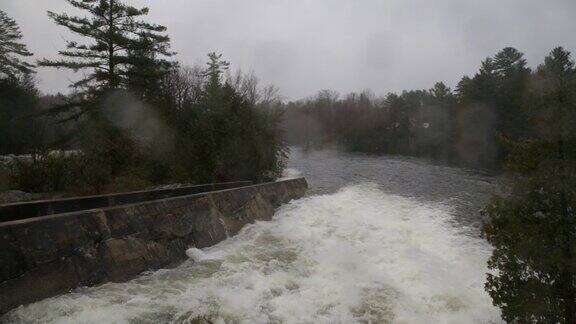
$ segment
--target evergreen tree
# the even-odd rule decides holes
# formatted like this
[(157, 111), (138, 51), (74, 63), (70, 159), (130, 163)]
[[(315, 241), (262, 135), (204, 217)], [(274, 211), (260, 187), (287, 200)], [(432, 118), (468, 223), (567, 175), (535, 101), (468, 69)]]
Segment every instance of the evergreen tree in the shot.
[[(170, 123), (176, 132), (174, 150), (177, 161), (172, 161), (171, 172), (183, 180), (205, 182), (239, 180), (252, 180), (257, 181), (272, 180), (281, 174), (286, 157), (286, 148), (279, 127), (282, 115), (281, 110), (269, 104), (276, 100), (271, 100), (269, 96), (254, 83), (250, 85), (257, 93), (244, 92), (241, 88), (236, 87), (223, 77), (223, 73), (228, 69), (229, 63), (223, 60), (221, 55), (210, 52), (206, 69), (179, 69), (172, 72), (161, 88), (165, 92), (166, 102)], [(243, 78), (251, 78), (240, 75), (234, 78), (235, 85), (251, 82)], [(179, 100), (171, 100), (174, 96)]]
[(208, 78), (205, 89), (209, 96), (217, 96), (221, 88), (222, 84), (222, 75), (228, 70), (229, 66), (229, 62), (225, 61), (221, 59), (222, 54), (216, 54), (214, 51), (208, 54), (209, 61), (205, 64), (208, 66), (205, 70), (203, 75)]
[(457, 94), (462, 104), (475, 104), (481, 102), (489, 106), (495, 106), (495, 97), (497, 86), (497, 76), (496, 76), (494, 63), (492, 58), (486, 58), (481, 64), (479, 71), (475, 74), (473, 78), (466, 76), (460, 81), (456, 89)]
[(502, 50), (494, 56), (494, 72), (497, 77), (495, 99), (496, 99), (497, 113), (499, 120), (497, 127), (498, 132), (509, 139), (514, 140), (522, 138), (526, 138), (530, 135), (529, 131), (527, 111), (524, 109), (525, 105), (525, 97), (529, 79), (531, 72), (527, 65), (522, 53), (513, 48), (507, 47)]
[(442, 82), (437, 82), (432, 89), (429, 90), (430, 94), (437, 100), (442, 100), (447, 98), (452, 97), (452, 93), (449, 87), (447, 86)]
[(576, 323), (576, 190), (576, 114), (575, 69), (568, 52), (558, 47), (547, 58), (534, 77), (531, 101), (531, 119), (537, 131), (533, 138), (514, 141), (509, 141), (510, 153), (507, 164), (510, 173), (500, 183), (502, 194), (495, 196), (484, 212), (489, 218), (484, 227), (486, 238), (495, 247), (488, 267), (497, 271), (488, 275), (486, 289), (492, 297), (495, 305), (501, 307), (503, 319), (510, 322)]
[(72, 87), (88, 90), (90, 94), (99, 94), (108, 89), (116, 89), (127, 86), (128, 76), (133, 69), (151, 63), (157, 55), (164, 56), (170, 56), (174, 53), (169, 52), (169, 37), (162, 33), (167, 29), (163, 26), (147, 23), (137, 18), (148, 14), (148, 8), (139, 9), (125, 4), (118, 0), (65, 0), (72, 6), (85, 12), (87, 16), (70, 16), (65, 13), (60, 14), (52, 12), (48, 12), (49, 17), (57, 24), (66, 27), (72, 32), (85, 38), (85, 42), (67, 41), (66, 49), (58, 52), (64, 58), (57, 60), (44, 59), (38, 63), (42, 66), (71, 69), (75, 71), (82, 70), (90, 71), (82, 79), (74, 83)]
[(389, 146), (390, 150), (390, 153), (397, 154), (407, 154), (411, 147), (410, 135), (410, 114), (411, 110), (405, 99), (405, 95), (400, 96), (390, 92), (386, 97), (384, 103), (384, 107), (388, 113), (388, 127), (389, 131), (388, 133), (391, 142)]
[(143, 100), (156, 103), (163, 77), (176, 67), (176, 63), (170, 62), (165, 59), (159, 57), (157, 46), (159, 44), (145, 35), (139, 37), (132, 48), (128, 51), (128, 56), (133, 64), (127, 69), (126, 76), (126, 88), (131, 92), (137, 95)]
[(456, 103), (456, 99), (450, 88), (446, 86), (443, 82), (437, 82), (432, 89), (429, 90), (429, 96), (424, 96), (425, 104), (421, 111), (420, 126), (423, 139), (419, 139), (420, 145), (424, 147), (424, 151), (420, 150), (420, 152), (432, 157), (447, 161), (451, 159), (454, 154), (454, 144), (456, 137), (456, 113), (455, 109)]
[(138, 9), (119, 0), (66, 0), (67, 3), (84, 13), (84, 15), (72, 16), (66, 13), (48, 12), (48, 16), (58, 25), (63, 26), (80, 37), (78, 41), (67, 41), (66, 49), (59, 51), (61, 58), (54, 60), (45, 59), (38, 62), (41, 66), (85, 71), (82, 78), (71, 85), (76, 91), (66, 102), (50, 108), (46, 113), (62, 116), (61, 122), (76, 120), (75, 127), (67, 137), (79, 145), (87, 159), (94, 162), (94, 169), (86, 174), (100, 174), (87, 182), (97, 191), (104, 190), (106, 183), (116, 178), (129, 177), (136, 173), (145, 174), (138, 177), (146, 177), (145, 164), (150, 147), (146, 147), (148, 140), (143, 134), (133, 134), (131, 121), (135, 116), (147, 115), (147, 106), (125, 104), (134, 100), (134, 96), (124, 91), (132, 91), (142, 99), (154, 98), (162, 75), (168, 72), (170, 64), (165, 59), (173, 54), (169, 49), (169, 37), (164, 34), (166, 27), (146, 22), (140, 19), (149, 13), (147, 8)]
[(512, 47), (506, 47), (493, 56), (485, 59), (481, 64), (479, 71), (472, 78), (464, 76), (457, 86), (456, 91), (459, 102), (458, 114), (459, 132), (457, 147), (461, 159), (468, 164), (496, 168), (501, 166), (506, 152), (503, 145), (502, 140), (516, 140), (529, 137), (530, 133), (528, 124), (526, 106), (527, 85), (531, 74), (522, 53)]
[(33, 69), (34, 66), (22, 60), (21, 57), (33, 56), (27, 49), (26, 45), (21, 43), (22, 35), (17, 24), (14, 19), (10, 18), (4, 11), (0, 10), (0, 76), (11, 78), (16, 78), (23, 74), (29, 74), (34, 72)]
[(38, 113), (39, 109), (39, 95), (37, 90), (34, 85), (32, 77), (29, 73), (17, 79), (11, 78), (0, 79), (0, 154), (15, 154), (30, 153), (32, 150), (41, 146), (43, 140), (42, 133), (42, 123), (32, 116)]
[(41, 143), (41, 123), (33, 118), (34, 114), (38, 113), (39, 105), (39, 94), (36, 88), (33, 76), (34, 66), (22, 60), (23, 57), (27, 57), (33, 55), (27, 49), (25, 44), (21, 43), (22, 35), (16, 22), (0, 9), (0, 154), (15, 153), (28, 153), (35, 148), (39, 147)]

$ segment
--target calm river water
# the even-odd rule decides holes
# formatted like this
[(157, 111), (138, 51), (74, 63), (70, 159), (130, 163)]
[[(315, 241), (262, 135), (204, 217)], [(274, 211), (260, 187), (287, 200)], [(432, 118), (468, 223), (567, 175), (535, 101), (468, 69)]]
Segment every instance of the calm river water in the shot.
[(494, 178), (462, 169), (434, 165), (422, 160), (396, 157), (374, 157), (338, 153), (330, 150), (306, 152), (293, 148), (286, 176), (305, 176), (311, 187), (307, 196), (280, 208), (271, 222), (261, 222), (248, 226), (238, 235), (210, 248), (188, 250), (190, 259), (174, 269), (151, 272), (127, 283), (107, 284), (93, 288), (83, 288), (68, 294), (16, 309), (0, 320), (5, 323), (330, 323), (500, 323), (499, 310), (493, 307), (483, 287), (490, 248), (477, 234), (481, 220), (478, 211), (486, 202), (494, 186)]

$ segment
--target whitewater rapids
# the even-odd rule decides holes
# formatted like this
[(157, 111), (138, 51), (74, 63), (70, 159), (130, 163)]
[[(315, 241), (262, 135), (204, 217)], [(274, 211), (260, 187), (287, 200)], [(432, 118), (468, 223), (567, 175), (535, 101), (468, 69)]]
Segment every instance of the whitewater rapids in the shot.
[(440, 203), (428, 203), (383, 192), (376, 184), (363, 183), (345, 187), (333, 193), (307, 197), (287, 204), (278, 210), (272, 221), (249, 225), (238, 235), (212, 247), (201, 250), (191, 248), (187, 253), (190, 259), (174, 269), (152, 272), (126, 283), (110, 283), (96, 288), (82, 288), (68, 294), (16, 309), (0, 320), (5, 323), (282, 323), (479, 323), (500, 322), (500, 315), (483, 288), (490, 247), (481, 239), (466, 234), (467, 229), (454, 223), (451, 206)]

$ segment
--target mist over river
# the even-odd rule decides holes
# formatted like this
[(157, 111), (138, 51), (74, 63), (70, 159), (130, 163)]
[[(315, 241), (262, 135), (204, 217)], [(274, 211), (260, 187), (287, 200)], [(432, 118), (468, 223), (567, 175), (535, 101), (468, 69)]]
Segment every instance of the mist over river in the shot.
[(188, 250), (189, 260), (174, 269), (154, 271), (126, 283), (108, 283), (99, 287), (78, 289), (71, 293), (16, 309), (0, 319), (2, 323), (348, 323), (500, 323), (500, 315), (483, 288), (490, 247), (478, 236), (481, 219), (477, 212), (486, 202), (494, 186), (494, 178), (468, 170), (435, 165), (422, 160), (399, 157), (375, 157), (339, 153), (331, 150), (305, 152), (293, 147), (286, 176), (305, 176), (311, 186), (307, 196), (281, 207), (271, 222), (261, 222), (248, 226), (238, 235), (210, 248)]

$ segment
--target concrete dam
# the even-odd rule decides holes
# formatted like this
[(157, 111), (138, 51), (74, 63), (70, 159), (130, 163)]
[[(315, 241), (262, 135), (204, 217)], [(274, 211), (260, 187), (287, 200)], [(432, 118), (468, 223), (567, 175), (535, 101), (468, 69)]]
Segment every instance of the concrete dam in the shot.
[(304, 178), (287, 180), (253, 185), (249, 182), (237, 182), (191, 186), (176, 188), (10, 204), (0, 206), (0, 304), (0, 315), (16, 307), (68, 292), (77, 287), (98, 285), (108, 282), (123, 282), (135, 277), (144, 271), (174, 266), (186, 258), (186, 250), (191, 247), (202, 248), (214, 245), (237, 233), (247, 224), (260, 220), (271, 220), (276, 208), (285, 203), (303, 196), (308, 186)]

